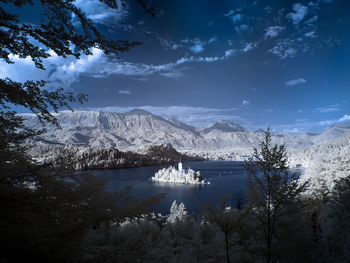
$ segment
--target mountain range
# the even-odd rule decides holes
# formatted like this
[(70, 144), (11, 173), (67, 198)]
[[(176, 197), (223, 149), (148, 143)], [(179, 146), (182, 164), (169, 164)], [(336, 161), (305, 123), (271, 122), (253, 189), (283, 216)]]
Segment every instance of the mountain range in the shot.
[[(112, 146), (122, 150), (134, 150), (139, 149), (148, 145), (157, 145), (166, 143), (170, 143), (173, 147), (179, 150), (213, 150), (229, 148), (256, 147), (264, 136), (263, 131), (259, 130), (254, 132), (250, 131), (235, 123), (223, 120), (219, 121), (208, 127), (199, 129), (181, 122), (176, 119), (165, 119), (144, 110), (136, 109), (126, 113), (74, 110), (76, 111), (61, 111), (54, 114), (62, 128), (60, 129), (53, 125), (49, 124), (45, 126), (47, 132), (39, 137), (38, 140), (44, 143), (66, 145), (83, 145), (95, 147), (103, 147)], [(309, 146), (321, 142), (335, 139), (350, 133), (350, 126), (334, 126), (321, 133), (292, 134), (280, 132), (272, 133), (272, 143), (285, 144), (288, 148), (295, 148)], [(41, 124), (38, 118), (33, 114), (23, 114), (27, 126), (34, 128), (39, 128)]]

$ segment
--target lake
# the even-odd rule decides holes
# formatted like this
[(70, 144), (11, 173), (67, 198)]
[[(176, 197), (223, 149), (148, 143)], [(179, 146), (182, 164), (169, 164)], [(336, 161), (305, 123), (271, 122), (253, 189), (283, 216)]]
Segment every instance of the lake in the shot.
[(173, 184), (154, 182), (149, 179), (160, 169), (169, 166), (154, 166), (137, 168), (121, 169), (99, 170), (93, 171), (93, 175), (103, 178), (108, 179), (106, 187), (108, 191), (120, 190), (127, 186), (132, 186), (131, 195), (140, 198), (145, 198), (162, 193), (167, 194), (156, 209), (164, 215), (168, 214), (171, 205), (174, 200), (184, 203), (186, 208), (189, 213), (198, 213), (200, 209), (198, 204), (208, 203), (212, 202), (215, 205), (219, 204), (219, 198), (224, 193), (231, 193), (240, 191), (245, 192), (246, 186), (246, 172), (242, 166), (244, 162), (220, 161), (207, 161), (203, 162), (193, 162), (183, 163), (184, 168), (190, 168), (200, 172), (203, 177), (212, 184), (204, 185), (193, 185)]

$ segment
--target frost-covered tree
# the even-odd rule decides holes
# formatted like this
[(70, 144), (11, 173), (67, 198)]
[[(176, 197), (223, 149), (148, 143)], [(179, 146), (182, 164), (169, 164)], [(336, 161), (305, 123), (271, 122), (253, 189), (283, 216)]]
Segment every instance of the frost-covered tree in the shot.
[(301, 164), (305, 169), (302, 174), (300, 180), (302, 182), (309, 181), (309, 184), (307, 193), (312, 196), (322, 199), (327, 197), (332, 191), (338, 180), (345, 178), (350, 174), (350, 146), (349, 148), (350, 135), (348, 134), (333, 141), (325, 141), (304, 149), (294, 150), (289, 153), (289, 158), (292, 164)]
[(185, 206), (182, 202), (179, 204), (178, 205), (176, 200), (174, 200), (170, 208), (170, 213), (167, 219), (167, 222), (170, 223), (175, 223), (176, 221), (180, 221), (185, 219), (187, 216), (187, 212)]

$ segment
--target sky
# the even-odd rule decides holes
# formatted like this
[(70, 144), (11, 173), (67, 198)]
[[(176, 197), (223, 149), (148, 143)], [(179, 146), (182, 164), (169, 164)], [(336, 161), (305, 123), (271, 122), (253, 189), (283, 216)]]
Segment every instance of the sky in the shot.
[[(155, 18), (144, 12), (141, 6), (131, 2), (117, 10), (112, 10), (95, 0), (77, 0), (76, 5), (81, 8), (107, 38), (115, 40), (124, 39), (140, 41), (144, 44), (118, 56), (104, 55), (101, 50), (94, 48), (92, 55), (78, 59), (71, 57), (64, 59), (54, 54), (44, 62), (46, 71), (36, 69), (29, 58), (20, 59), (12, 55), (13, 65), (0, 62), (0, 78), (9, 77), (15, 80), (42, 79), (49, 81), (48, 89), (61, 87), (69, 91), (88, 94), (88, 102), (83, 105), (74, 104), (73, 108), (122, 112), (138, 107), (166, 118), (174, 118), (197, 127), (203, 127), (222, 119), (235, 122), (251, 130), (269, 127), (274, 131), (299, 133), (320, 131), (334, 125), (350, 125), (350, 15), (350, 1), (344, 0), (279, 1), (275, 0), (259, 0), (255, 1), (227, 0), (161, 0), (147, 1), (157, 10)], [(38, 9), (23, 9), (21, 15), (28, 22), (41, 15)]]

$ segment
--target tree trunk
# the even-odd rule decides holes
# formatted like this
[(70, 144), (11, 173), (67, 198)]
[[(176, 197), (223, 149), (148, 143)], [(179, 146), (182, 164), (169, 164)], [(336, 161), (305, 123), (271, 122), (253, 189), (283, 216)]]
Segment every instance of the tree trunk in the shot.
[(227, 263), (230, 263), (229, 251), (228, 236), (228, 231), (226, 231), (225, 234), (225, 239), (226, 251)]

